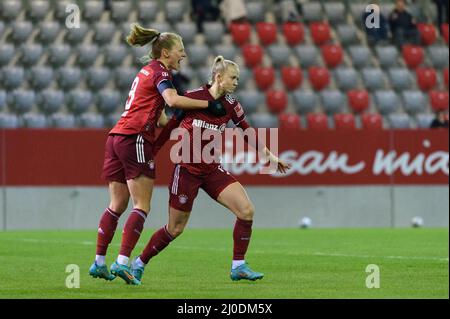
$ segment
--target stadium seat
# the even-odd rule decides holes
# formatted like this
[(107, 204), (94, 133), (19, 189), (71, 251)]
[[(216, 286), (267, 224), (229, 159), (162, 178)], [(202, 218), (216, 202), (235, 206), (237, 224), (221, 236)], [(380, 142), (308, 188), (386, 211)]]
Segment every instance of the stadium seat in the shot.
[(449, 86), (449, 69), (448, 67), (443, 70), (443, 78), (445, 86), (448, 90)]
[(0, 38), (2, 37), (4, 32), (5, 32), (6, 26), (5, 28), (5, 23), (2, 21), (0, 21)]
[(292, 113), (283, 113), (278, 115), (279, 128), (286, 129), (290, 129), (299, 130), (301, 127), (300, 117), (298, 114)]
[(356, 27), (352, 24), (339, 24), (337, 27), (337, 33), (339, 37), (340, 41), (340, 43), (344, 46), (346, 46), (359, 43), (359, 41)]
[(131, 11), (131, 3), (127, 1), (111, 1), (111, 20), (117, 23), (123, 23), (123, 22), (128, 20), (128, 17)]
[(102, 13), (104, 12), (104, 3), (101, 1), (96, 0), (92, 1), (93, 0), (86, 0), (84, 4), (84, 10), (82, 10), (82, 14), (84, 19), (89, 23), (94, 23), (101, 20)]
[(1, 20), (3, 20), (6, 22), (16, 19), (17, 15), (18, 17), (22, 8), (21, 1), (19, 0), (5, 0), (0, 2), (0, 14)]
[(116, 44), (112, 44), (102, 48), (104, 48), (104, 64), (108, 66), (108, 67), (112, 67), (114, 68), (120, 66), (123, 62), (128, 53), (128, 48), (123, 45)]
[(105, 125), (104, 117), (103, 116), (99, 114), (86, 112), (86, 113), (80, 115), (79, 119), (80, 121), (81, 126), (87, 128), (103, 128)]
[(381, 115), (377, 113), (364, 113), (366, 114), (362, 114), (361, 118), (362, 128), (366, 130), (382, 130), (383, 128), (383, 119)]
[(276, 42), (277, 38), (277, 27), (274, 23), (266, 22), (260, 22), (256, 23), (256, 29), (261, 45), (266, 46)]
[(222, 39), (224, 34), (224, 27), (222, 23), (220, 22), (207, 22), (209, 21), (203, 23), (203, 33), (205, 37), (205, 40), (207, 44), (212, 45), (222, 43)]
[(138, 46), (134, 46), (129, 49), (131, 51), (132, 61), (133, 65), (134, 65), (140, 68), (141, 67), (143, 66), (142, 59), (146, 59), (143, 57), (149, 54), (149, 48), (146, 46), (141, 46), (143, 47)]
[(69, 90), (73, 89), (77, 87), (81, 81), (81, 71), (79, 68), (73, 67), (64, 67), (57, 70), (57, 81), (59, 88), (63, 89), (64, 90)]
[(347, 97), (348, 103), (350, 107), (353, 111), (357, 113), (361, 113), (364, 111), (369, 108), (370, 103), (370, 99), (369, 95), (367, 91), (363, 89), (354, 89), (347, 92)]
[(394, 46), (377, 46), (375, 49), (377, 58), (382, 68), (386, 68), (393, 67), (398, 65), (398, 56), (399, 54), (397, 48)]
[(269, 113), (256, 113), (250, 115), (249, 118), (251, 125), (256, 128), (277, 128), (279, 124), (278, 121), (278, 117)]
[(73, 114), (59, 113), (55, 113), (49, 117), (49, 120), (52, 126), (56, 128), (63, 128), (65, 129), (70, 128), (74, 128), (78, 125), (77, 124), (76, 120)]
[(0, 113), (0, 128), (16, 128), (20, 125), (18, 117), (14, 114), (2, 113)]
[(325, 88), (329, 84), (330, 80), (330, 75), (328, 70), (324, 67), (313, 66), (308, 68), (308, 74), (309, 80), (312, 86), (315, 90), (321, 90)]
[(324, 111), (328, 114), (332, 114), (341, 112), (344, 106), (345, 102), (345, 96), (338, 90), (323, 90), (320, 94), (321, 99)]
[(23, 122), (23, 126), (27, 128), (46, 128), (50, 125), (49, 124), (45, 115), (31, 112), (27, 112), (29, 113), (23, 114), (22, 118)]
[(298, 22), (284, 22), (282, 26), (284, 36), (288, 45), (293, 46), (298, 45), (298, 44), (303, 42), (304, 40), (304, 25)]
[(2, 82), (4, 88), (8, 90), (12, 90), (17, 88), (21, 86), (24, 81), (24, 69), (20, 67), (4, 67), (0, 70), (1, 74), (0, 78)]
[(403, 103), (405, 111), (409, 114), (414, 114), (422, 112), (424, 112), (426, 108), (426, 102), (424, 94), (421, 91), (417, 90), (406, 90), (402, 92)]
[(333, 119), (334, 117), (335, 129), (338, 130), (355, 130), (356, 128), (355, 119), (353, 115), (354, 114), (346, 113), (337, 113), (339, 114), (334, 114)]
[(389, 76), (391, 84), (393, 89), (398, 90), (403, 90), (411, 88), (412, 82), (412, 78), (409, 70), (405, 68), (390, 68), (388, 71)]
[(88, 67), (92, 66), (95, 62), (99, 53), (99, 50), (97, 46), (92, 44), (93, 45), (87, 45), (81, 46), (78, 50), (77, 60), (76, 61), (79, 66), (84, 67)]
[(287, 95), (285, 91), (271, 89), (266, 92), (266, 102), (268, 109), (271, 113), (277, 114), (281, 113), (286, 109), (288, 101), (288, 99)]
[(24, 44), (25, 45), (22, 45), (20, 50), (21, 54), (20, 61), (22, 65), (29, 67), (33, 65), (37, 64), (43, 53), (43, 49), (41, 45), (37, 44), (32, 44), (28, 45)]
[(363, 14), (365, 13), (365, 9), (367, 5), (366, 3), (362, 3), (358, 2), (359, 3), (352, 3), (354, 2), (350, 3), (350, 11), (355, 24), (359, 27), (361, 28), (363, 25)]
[(402, 55), (404, 60), (406, 64), (409, 68), (415, 68), (421, 64), (423, 63), (424, 57), (424, 52), (422, 48), (423, 47), (406, 44), (402, 48)]
[(48, 55), (49, 63), (55, 68), (63, 66), (66, 62), (70, 56), (71, 52), (72, 52), (70, 46), (66, 45), (55, 45), (50, 47), (48, 51)]
[(67, 104), (69, 109), (73, 114), (78, 115), (83, 113), (87, 111), (89, 108), (92, 101), (92, 94), (88, 91), (83, 90), (79, 89), (75, 89), (67, 94)]
[[(183, 39), (184, 44), (187, 45), (194, 43), (196, 34), (197, 34), (197, 29), (196, 25), (192, 22), (179, 22), (175, 24), (175, 27), (176, 33), (180, 35)], [(210, 33), (208, 33), (209, 38), (210, 37)], [(206, 33), (206, 29), (205, 27), (205, 31)], [(220, 39), (217, 40), (221, 40), (221, 37)]]
[(189, 64), (192, 67), (197, 67), (205, 65), (208, 61), (208, 58), (210, 54), (209, 49), (209, 47), (205, 45), (192, 44), (190, 45), (189, 45), (187, 49)]
[(370, 49), (366, 46), (355, 45), (349, 47), (349, 52), (351, 60), (354, 66), (354, 67), (359, 68), (366, 67), (372, 65), (372, 57), (370, 51)]
[(254, 90), (245, 90), (238, 93), (237, 94), (240, 103), (247, 114), (255, 113), (260, 105), (264, 102), (264, 95), (258, 91)]
[(166, 20), (172, 23), (183, 20), (183, 14), (185, 13), (185, 9), (183, 1), (170, 0), (164, 3)]
[(307, 68), (309, 67), (317, 64), (317, 58), (319, 54), (319, 53), (316, 47), (312, 45), (300, 45), (295, 47), (294, 51), (296, 54), (300, 63), (303, 68)]
[(294, 106), (297, 112), (303, 115), (313, 112), (316, 108), (318, 100), (318, 99), (314, 91), (295, 90), (297, 91), (294, 91), (292, 97), (293, 95)]
[(417, 26), (418, 29), (420, 34), (421, 43), (426, 46), (431, 45), (435, 42), (437, 38), (437, 34), (436, 30), (432, 24), (420, 23), (418, 23)]
[(264, 3), (260, 1), (251, 1), (253, 2), (246, 1), (245, 4), (247, 11), (247, 18), (250, 22), (254, 24), (265, 20), (265, 10)]
[(64, 0), (62, 1), (56, 1), (54, 5), (55, 6), (54, 11), (54, 19), (60, 22), (61, 23), (65, 23), (65, 21), (67, 17), (66, 9), (68, 6), (68, 5), (73, 3), (73, 2), (68, 0)]
[(27, 21), (16, 21), (11, 24), (12, 30), (10, 35), (10, 39), (16, 44), (19, 45), (25, 43), (31, 34), (33, 30), (33, 26), (31, 22)]
[(429, 93), (430, 103), (434, 111), (445, 110), (449, 109), (449, 97), (448, 92), (444, 91), (430, 91)]
[(1, 89), (0, 90), (0, 111), (1, 111), (6, 108), (7, 102), (7, 95), (6, 91), (5, 91)]
[(237, 54), (237, 47), (233, 45), (219, 44), (215, 46), (214, 46), (213, 50), (214, 54), (214, 56), (222, 55), (225, 59), (232, 60), (234, 60)]
[(200, 83), (201, 84), (208, 83), (211, 79), (211, 70), (209, 66), (205, 66), (197, 68), (197, 78)]
[(15, 112), (19, 114), (23, 114), (30, 111), (33, 106), (34, 106), (35, 102), (35, 92), (31, 90), (17, 89), (12, 92), (12, 108)]
[(242, 47), (242, 55), (243, 55), (246, 66), (250, 67), (251, 68), (256, 66), (260, 64), (262, 61), (264, 53), (262, 48), (258, 45), (254, 44), (247, 44)]
[(307, 121), (308, 129), (316, 131), (321, 131), (328, 130), (329, 128), (327, 115), (320, 113), (308, 113), (306, 117)]
[(416, 115), (416, 119), (418, 128), (425, 129), (429, 129), (432, 122), (434, 118), (434, 116), (433, 114), (425, 113), (421, 113)]
[(252, 76), (252, 71), (248, 68), (244, 66), (240, 66), (239, 82), (241, 87), (244, 87), (245, 85)]
[(2, 45), (0, 47), (0, 67), (3, 66), (7, 65), (12, 60), (15, 55), (15, 50), (14, 46), (10, 44), (2, 43)]
[(334, 25), (338, 23), (344, 22), (346, 18), (346, 9), (344, 3), (338, 2), (325, 2), (324, 5), (324, 9), (329, 23)]
[(53, 69), (48, 67), (40, 67), (39, 66), (31, 68), (30, 73), (29, 82), (33, 89), (37, 90), (41, 90), (47, 88), (53, 81)]
[(133, 67), (119, 67), (114, 70), (115, 74), (114, 78), (115, 78), (116, 87), (121, 91), (129, 91), (138, 71), (138, 69)]
[(41, 23), (39, 31), (36, 37), (36, 38), (39, 42), (43, 44), (48, 44), (46, 45), (53, 43), (57, 37), (61, 28), (58, 22), (54, 21), (45, 21)]
[(117, 113), (109, 114), (103, 116), (104, 118), (104, 127), (109, 128), (110, 128), (114, 127), (118, 120), (120, 119), (122, 111), (121, 113)]
[(89, 30), (88, 25), (87, 27), (86, 23), (80, 22), (80, 27), (78, 28), (65, 28), (66, 32), (65, 37), (64, 37), (67, 42), (73, 46), (78, 45), (82, 43), (86, 37), (87, 33)]
[(443, 23), (441, 26), (442, 38), (443, 36), (444, 40), (447, 44), (448, 46), (449, 42), (449, 24), (447, 23)]
[(337, 44), (326, 44), (321, 47), (322, 53), (323, 58), (327, 66), (333, 68), (337, 66), (343, 62), (343, 51), (341, 46)]
[(273, 65), (278, 68), (282, 66), (283, 65), (288, 65), (289, 63), (289, 58), (291, 53), (290, 49), (287, 45), (281, 44), (272, 44), (274, 45), (270, 45), (267, 49), (267, 52), (271, 59)]
[(281, 68), (281, 75), (282, 81), (284, 85), (287, 90), (294, 90), (300, 87), (302, 83), (303, 78), (303, 74), (302, 70), (298, 67), (291, 67), (285, 66)]
[(361, 72), (363, 81), (366, 88), (371, 91), (384, 88), (386, 83), (384, 73), (381, 69), (375, 68), (370, 68), (364, 68)]
[(428, 48), (428, 54), (432, 63), (435, 68), (440, 69), (441, 69), (448, 66), (449, 64), (449, 48), (444, 46), (432, 46)]
[(420, 89), (424, 91), (427, 91), (434, 88), (436, 86), (437, 82), (437, 76), (436, 71), (434, 68), (428, 67), (420, 67), (416, 68), (416, 73), (417, 83)]
[(313, 1), (309, 2), (304, 2), (302, 5), (303, 19), (307, 22), (311, 22), (322, 21), (323, 19), (324, 14), (322, 11), (321, 3), (317, 1)]
[(316, 45), (320, 45), (324, 44), (330, 40), (331, 38), (331, 34), (330, 27), (328, 23), (316, 22), (312, 22), (310, 25), (310, 30), (313, 41)]
[(266, 67), (258, 66), (253, 69), (254, 77), (254, 79), (256, 84), (260, 90), (266, 90), (270, 87), (271, 87), (275, 80), (275, 70), (271, 67)]
[(139, 23), (140, 22), (144, 24), (148, 24), (154, 21), (158, 12), (158, 3), (155, 1), (139, 1), (137, 10)]
[(246, 43), (250, 40), (251, 31), (251, 27), (249, 23), (231, 23), (230, 25), (230, 29), (233, 41), (239, 46), (241, 46)]
[(94, 35), (93, 39), (96, 44), (101, 45), (105, 45), (108, 43), (112, 42), (114, 35), (115, 31), (115, 27), (114, 24), (107, 22), (99, 22), (95, 24), (94, 29)]
[(90, 68), (87, 72), (86, 83), (91, 90), (97, 90), (101, 89), (106, 86), (108, 82), (110, 79), (110, 69), (108, 68)]
[(165, 22), (152, 22), (149, 27), (153, 29), (157, 30), (162, 33), (163, 32), (171, 32), (173, 29), (169, 23)]
[(407, 114), (399, 113), (401, 114), (394, 113), (396, 114), (389, 114), (388, 117), (389, 124), (391, 129), (409, 129), (411, 124), (410, 121), (409, 117)]
[(400, 103), (399, 99), (397, 95), (394, 91), (388, 90), (379, 90), (375, 92), (375, 100), (379, 111), (382, 115), (386, 115), (395, 112), (399, 107)]
[(43, 91), (38, 95), (38, 102), (37, 104), (41, 112), (45, 114), (52, 114), (61, 110), (65, 103), (64, 99), (64, 95), (63, 91), (51, 89), (47, 89)]
[(49, 5), (48, 1), (38, 0), (36, 1), (31, 1), (29, 10), (27, 12), (27, 17), (33, 21), (34, 23), (45, 20), (46, 15), (49, 11)]
[(357, 87), (358, 85), (358, 76), (356, 71), (352, 68), (343, 68), (341, 67), (336, 69), (335, 74), (335, 82), (339, 88), (340, 89), (346, 91)]

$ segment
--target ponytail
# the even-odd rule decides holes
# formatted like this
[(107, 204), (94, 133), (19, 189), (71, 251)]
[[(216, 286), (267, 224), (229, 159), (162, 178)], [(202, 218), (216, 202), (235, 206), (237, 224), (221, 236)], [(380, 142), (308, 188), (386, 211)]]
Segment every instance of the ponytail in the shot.
[(210, 85), (214, 84), (216, 75), (218, 74), (222, 74), (226, 71), (228, 67), (233, 66), (238, 70), (240, 70), (239, 69), (238, 65), (234, 62), (230, 60), (225, 60), (223, 56), (219, 55), (214, 60), (211, 70), (211, 78), (209, 82)]

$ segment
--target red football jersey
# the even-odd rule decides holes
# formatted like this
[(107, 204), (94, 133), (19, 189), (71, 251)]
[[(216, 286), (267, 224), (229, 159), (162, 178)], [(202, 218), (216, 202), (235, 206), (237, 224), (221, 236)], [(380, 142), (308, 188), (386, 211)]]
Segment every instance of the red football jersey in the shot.
[(125, 106), (125, 110), (120, 119), (109, 134), (115, 133), (129, 135), (141, 133), (148, 142), (153, 143), (155, 136), (155, 128), (161, 113), (165, 106), (165, 102), (157, 87), (160, 82), (164, 80), (168, 80), (172, 81), (172, 74), (162, 63), (156, 60), (152, 60), (149, 64), (143, 67), (136, 76), (132, 84)]
[[(206, 174), (217, 168), (221, 164), (217, 163), (205, 163), (201, 157), (201, 150), (213, 139), (212, 135), (209, 140), (202, 140), (201, 145), (200, 152), (193, 152), (194, 146), (194, 128), (198, 128), (198, 130), (202, 135), (205, 130), (209, 130), (216, 134), (222, 134), (230, 120), (238, 127), (241, 123), (245, 121), (245, 114), (243, 109), (239, 102), (234, 97), (229, 94), (227, 94), (220, 99), (228, 114), (220, 117), (217, 117), (204, 110), (185, 111), (185, 116), (178, 127), (186, 129), (189, 133), (191, 154), (190, 155), (191, 163), (187, 163), (181, 162), (180, 165), (187, 168), (190, 173), (199, 175)], [(209, 85), (206, 85), (202, 87), (194, 90), (187, 91), (185, 95), (190, 98), (202, 100), (215, 100), (208, 91)]]

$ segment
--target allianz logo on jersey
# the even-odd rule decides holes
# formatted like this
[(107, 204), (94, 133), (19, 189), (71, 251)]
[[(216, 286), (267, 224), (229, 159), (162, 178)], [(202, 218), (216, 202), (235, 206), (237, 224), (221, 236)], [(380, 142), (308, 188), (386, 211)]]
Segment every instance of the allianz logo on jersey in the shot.
[(193, 128), (194, 127), (198, 127), (211, 130), (217, 131), (223, 133), (226, 127), (226, 125), (225, 123), (219, 126), (215, 124), (207, 123), (206, 121), (197, 119), (194, 119), (192, 123)]

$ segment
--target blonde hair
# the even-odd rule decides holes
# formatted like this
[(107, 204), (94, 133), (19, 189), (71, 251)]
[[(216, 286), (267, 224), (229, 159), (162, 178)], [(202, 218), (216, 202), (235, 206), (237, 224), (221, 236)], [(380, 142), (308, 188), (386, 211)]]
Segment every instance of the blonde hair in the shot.
[(154, 29), (148, 29), (144, 28), (137, 23), (131, 24), (131, 30), (129, 34), (126, 38), (127, 43), (131, 46), (143, 46), (149, 43), (152, 43), (152, 48), (148, 55), (142, 57), (140, 61), (145, 63), (152, 59), (156, 59), (160, 58), (163, 49), (171, 50), (174, 45), (179, 41), (182, 42), (182, 38), (178, 34), (169, 32), (160, 33), (160, 32)]
[(230, 60), (226, 60), (223, 56), (219, 55), (214, 60), (211, 70), (211, 77), (209, 83), (211, 85), (213, 85), (215, 81), (215, 76), (218, 74), (223, 74), (230, 67), (235, 67), (239, 72), (239, 66), (234, 62)]

